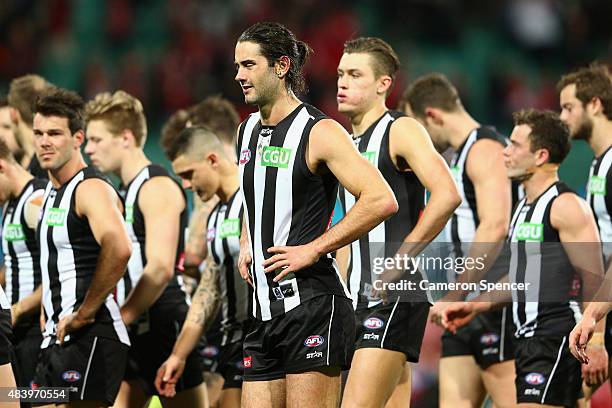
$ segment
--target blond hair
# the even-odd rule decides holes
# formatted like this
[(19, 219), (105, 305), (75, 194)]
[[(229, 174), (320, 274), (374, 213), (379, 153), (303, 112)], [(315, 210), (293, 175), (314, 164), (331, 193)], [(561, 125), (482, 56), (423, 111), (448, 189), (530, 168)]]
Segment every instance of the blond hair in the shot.
[(118, 90), (113, 95), (108, 92), (98, 94), (94, 99), (88, 102), (85, 108), (86, 119), (88, 122), (92, 120), (100, 120), (104, 121), (108, 129), (114, 136), (118, 136), (125, 130), (130, 130), (134, 136), (136, 143), (138, 147), (143, 147), (146, 141), (147, 131), (146, 120), (141, 102), (136, 98), (122, 90)]

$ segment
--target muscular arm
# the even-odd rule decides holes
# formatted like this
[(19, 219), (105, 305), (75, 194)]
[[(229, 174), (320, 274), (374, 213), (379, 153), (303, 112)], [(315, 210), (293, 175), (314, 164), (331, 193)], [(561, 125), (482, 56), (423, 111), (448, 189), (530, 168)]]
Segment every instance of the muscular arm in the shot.
[(200, 274), (198, 268), (201, 263), (207, 258), (207, 247), (205, 238), (207, 230), (206, 221), (210, 212), (219, 200), (215, 197), (206, 202), (202, 202), (196, 194), (193, 194), (194, 207), (189, 224), (189, 231), (185, 248), (185, 266), (184, 274), (199, 280)]
[(42, 290), (42, 286), (40, 284), (31, 294), (22, 299), (11, 307), (11, 313), (13, 324), (14, 326), (23, 316), (27, 316), (41, 310), (40, 309), (41, 305)]
[(405, 237), (404, 242), (415, 244), (411, 246), (410, 254), (415, 256), (431, 241), (435, 238), (445, 225), (455, 209), (460, 205), (461, 201), (460, 197), (448, 167), (441, 156), (437, 153), (425, 128), (412, 118), (403, 117), (396, 120), (391, 127), (390, 136), (390, 152), (395, 162), (405, 161), (418, 178), (421, 183), (430, 193), (430, 197), (416, 226)]
[(157, 300), (173, 276), (175, 268), (180, 229), (180, 216), (186, 204), (180, 188), (168, 177), (155, 177), (143, 185), (139, 194), (138, 203), (144, 218), (146, 237), (145, 253), (147, 260), (142, 276), (129, 295), (121, 309), (122, 318), (126, 324), (130, 324)]
[(76, 210), (78, 215), (87, 219), (95, 239), (101, 247), (94, 275), (83, 302), (77, 311), (77, 315), (81, 320), (92, 321), (99, 308), (124, 273), (131, 253), (131, 243), (124, 225), (121, 211), (122, 205), (115, 191), (104, 181), (97, 179), (88, 179), (79, 184), (76, 191)]
[(176, 342), (172, 353), (184, 361), (189, 354), (194, 349), (203, 333), (212, 323), (217, 312), (220, 299), (218, 285), (218, 278), (219, 268), (210, 256), (206, 261), (206, 268), (203, 272), (198, 286), (192, 298), (192, 302), (183, 327)]
[(307, 154), (308, 167), (314, 172), (319, 168), (325, 166), (334, 174), (339, 181), (356, 199), (356, 203), (341, 221), (312, 243), (313, 247), (318, 254), (322, 255), (333, 251), (352, 242), (398, 211), (398, 204), (389, 186), (377, 169), (361, 156), (350, 140), (349, 136), (346, 132), (337, 122), (326, 119), (317, 123), (312, 129)]

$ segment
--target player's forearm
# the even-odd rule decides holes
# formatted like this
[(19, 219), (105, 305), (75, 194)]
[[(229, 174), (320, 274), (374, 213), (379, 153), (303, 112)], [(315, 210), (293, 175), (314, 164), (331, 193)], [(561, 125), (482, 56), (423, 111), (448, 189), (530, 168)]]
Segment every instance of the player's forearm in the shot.
[(185, 321), (200, 326), (205, 329), (211, 324), (217, 312), (218, 306), (220, 302), (220, 296), (216, 280), (216, 272), (213, 271), (214, 265), (208, 265), (206, 270), (203, 273), (203, 277), (198, 286), (192, 298), (192, 302)]
[(18, 302), (12, 307), (12, 311), (15, 315), (13, 318), (17, 321), (20, 317), (27, 316), (40, 310), (42, 293), (42, 287), (43, 286), (39, 285), (34, 292), (29, 295)]
[(3, 265), (1, 266), (0, 267), (0, 286), (5, 287), (6, 282), (5, 279), (6, 271), (6, 267), (7, 266)]
[(204, 326), (186, 320), (178, 337), (173, 349), (172, 354), (183, 360), (186, 360), (187, 356), (195, 349), (204, 331)]
[[(606, 315), (612, 311), (612, 300), (607, 302), (591, 302), (585, 307), (583, 315), (583, 319), (591, 319), (597, 322), (596, 331), (603, 331), (605, 328), (605, 319)], [(600, 328), (603, 330), (598, 330)]]
[(120, 237), (110, 236), (101, 241), (101, 247), (95, 272), (88, 290), (87, 291), (83, 302), (78, 310), (79, 315), (85, 320), (93, 319), (98, 310), (109, 294), (126, 271), (127, 264), (131, 253), (131, 245), (125, 236), (125, 240)]
[(398, 208), (397, 202), (392, 192), (388, 188), (380, 192), (364, 193), (359, 197), (355, 204), (342, 220), (337, 224), (311, 243), (312, 246), (318, 254), (323, 255), (334, 251), (354, 241), (397, 212)]
[(134, 288), (133, 288), (121, 309), (122, 318), (126, 324), (130, 324), (154, 304), (164, 291), (168, 283), (171, 279), (173, 275), (173, 269), (166, 267), (148, 264), (145, 268), (142, 276)]

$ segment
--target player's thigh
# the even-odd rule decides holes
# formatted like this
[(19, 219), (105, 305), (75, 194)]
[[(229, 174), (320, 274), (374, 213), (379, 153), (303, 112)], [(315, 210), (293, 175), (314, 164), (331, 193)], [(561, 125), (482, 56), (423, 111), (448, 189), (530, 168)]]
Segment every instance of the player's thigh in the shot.
[(229, 388), (222, 390), (220, 398), (218, 408), (235, 408), (241, 406), (241, 388)]
[(412, 376), (411, 363), (407, 362), (404, 365), (400, 379), (394, 389), (392, 394), (390, 398), (384, 408), (404, 408), (409, 406), (411, 398), (411, 384)]
[(472, 356), (457, 356), (441, 358), (439, 366), (439, 390), (440, 408), (448, 407), (452, 408), (471, 407), (480, 406), (484, 400), (485, 394), (484, 386), (482, 382), (480, 368)]
[[(257, 408), (261, 407), (272, 408), (283, 408), (286, 404), (286, 379), (281, 379), (264, 381), (243, 381), (241, 404), (242, 408)], [(312, 390), (310, 390), (311, 396), (312, 394)]]
[(382, 406), (391, 396), (402, 375), (403, 370), (406, 360), (406, 356), (401, 352), (376, 348), (362, 348), (355, 351), (351, 365), (343, 397), (343, 407)]
[[(11, 364), (4, 364), (0, 365), (0, 388), (15, 388), (16, 384)], [(18, 408), (20, 403), (16, 401), (14, 402), (6, 402), (0, 403), (0, 407), (13, 408)]]
[[(323, 367), (319, 369), (286, 375), (286, 403), (288, 408), (294, 407), (307, 408), (334, 408), (338, 406), (340, 401), (340, 385), (341, 381), (340, 376), (341, 371), (339, 367)], [(312, 391), (317, 389), (317, 393)]]
[(150, 397), (146, 395), (143, 389), (139, 384), (138, 381), (122, 381), (120, 387), (119, 392), (112, 407), (115, 408), (136, 408), (149, 406), (148, 404)]
[(491, 365), (482, 371), (482, 378), (486, 391), (491, 397), (496, 408), (516, 407), (515, 368), (514, 360), (509, 360), (503, 362)]
[(202, 407), (207, 408), (209, 407), (207, 395), (207, 390), (205, 384), (203, 383), (195, 387), (183, 390), (179, 392), (172, 398), (160, 397), (163, 408), (195, 408)]

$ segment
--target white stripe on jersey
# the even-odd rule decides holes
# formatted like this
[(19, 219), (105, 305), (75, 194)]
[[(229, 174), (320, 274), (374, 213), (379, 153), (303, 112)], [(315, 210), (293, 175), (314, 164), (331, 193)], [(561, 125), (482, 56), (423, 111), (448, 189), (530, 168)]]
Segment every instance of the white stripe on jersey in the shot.
[[(612, 220), (610, 215), (606, 206), (606, 195), (602, 194), (592, 194), (588, 185), (587, 188), (587, 202), (591, 205), (596, 217), (601, 241), (603, 244), (604, 254), (606, 258), (610, 257), (612, 248), (610, 246), (612, 242)], [(612, 149), (609, 149), (604, 156), (598, 169), (596, 175), (594, 174), (594, 166), (591, 166), (589, 174), (589, 182), (594, 175), (607, 180), (607, 176), (611, 166), (612, 166)], [(606, 194), (612, 194), (612, 190), (611, 192), (606, 192)]]
[[(53, 313), (52, 294), (50, 288), (50, 281), (47, 267), (49, 259), (49, 254), (48, 239), (46, 239), (48, 232), (48, 226), (44, 221), (44, 217), (48, 210), (53, 204), (53, 199), (48, 197), (52, 190), (52, 186), (49, 182), (45, 191), (43, 201), (45, 204), (41, 211), (41, 217), (43, 221), (39, 223), (39, 235), (41, 275), (42, 287), (42, 303), (46, 317), (44, 333), (53, 333), (54, 326), (51, 317)], [(50, 337), (46, 337), (41, 345), (41, 348), (45, 348), (49, 345)]]
[[(257, 300), (259, 294), (266, 294), (270, 291), (265, 278), (261, 284), (254, 278), (254, 264), (257, 260), (255, 254), (252, 254), (253, 261), (250, 268), (251, 278), (254, 286), (253, 295), (253, 315), (256, 316)], [(244, 127), (243, 138), (240, 152), (248, 150), (250, 141), (254, 128), (260, 119), (260, 112), (251, 114)], [(246, 199), (241, 188), (239, 193), (242, 197), (244, 212), (244, 221), (246, 224), (247, 235), (252, 248), (254, 246), (254, 242), (250, 232), (249, 218), (247, 210), (247, 206)], [(262, 307), (265, 303), (268, 313), (267, 319), (263, 318), (263, 313), (262, 316), (263, 320), (268, 320), (271, 318), (269, 304), (269, 300), (266, 301), (267, 296), (263, 296), (260, 300)], [(261, 214), (263, 197), (262, 197), (259, 203), (255, 200), (256, 209), (256, 214)], [(244, 166), (239, 166), (239, 175), (241, 182), (244, 178)], [(261, 229), (259, 225), (259, 234), (256, 229), (254, 234), (260, 237), (261, 233)], [(265, 174), (263, 180), (265, 184)], [(261, 217), (255, 217), (256, 220)], [(255, 172), (254, 176), (258, 175)], [(258, 213), (257, 208), (260, 208)]]
[(5, 310), (10, 309), (11, 307), (10, 303), (7, 298), (1, 286), (0, 287), (0, 309)]
[[(144, 272), (144, 261), (142, 255), (140, 243), (134, 229), (133, 223), (128, 223), (126, 220), (125, 224), (132, 244), (132, 253), (129, 259), (127, 269), (131, 284), (132, 290), (136, 285)], [(125, 198), (126, 216), (128, 211), (127, 207), (136, 208), (136, 202), (140, 188), (145, 181), (149, 178), (149, 170), (146, 166), (130, 184)], [(117, 283), (117, 303), (122, 306), (129, 294), (125, 292), (125, 283), (123, 278)]]
[[(12, 241), (12, 246), (18, 258), (13, 260), (10, 254), (8, 241), (4, 238), (5, 234), (3, 232), (2, 246), (4, 255), (6, 271), (5, 274), (6, 295), (10, 303), (13, 296), (12, 278), (10, 274), (13, 266), (13, 261), (17, 263), (18, 273), (18, 301), (29, 295), (34, 291), (34, 265), (33, 258), (26, 244), (26, 240)], [(3, 231), (7, 230), (9, 224), (21, 224), (21, 220), (24, 206), (28, 201), (34, 190), (34, 186), (30, 185), (23, 193), (13, 212), (9, 217), (4, 210), (6, 216), (4, 220)]]

